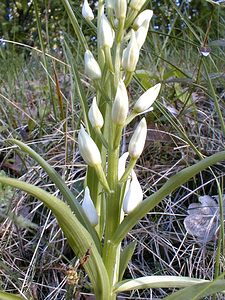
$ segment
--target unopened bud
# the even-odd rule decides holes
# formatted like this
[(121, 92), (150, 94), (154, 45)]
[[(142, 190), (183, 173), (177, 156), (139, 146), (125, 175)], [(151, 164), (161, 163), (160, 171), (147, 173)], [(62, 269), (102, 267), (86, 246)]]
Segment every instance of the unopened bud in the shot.
[(143, 11), (138, 15), (133, 24), (133, 28), (136, 30), (143, 25), (144, 22), (147, 21), (149, 25), (149, 23), (153, 15), (153, 11), (151, 10), (145, 10)]
[(118, 0), (116, 1), (115, 2), (114, 6), (115, 14), (117, 19), (125, 19), (126, 15), (127, 7), (127, 0)]
[(111, 48), (113, 44), (115, 35), (114, 30), (112, 28), (110, 23), (104, 13), (101, 18), (100, 29), (100, 47), (102, 48), (107, 47)]
[(142, 118), (142, 119), (135, 130), (129, 144), (128, 150), (129, 154), (132, 159), (138, 159), (140, 156), (144, 148), (147, 132), (147, 126), (145, 118)]
[(133, 110), (135, 111), (133, 112), (139, 113), (143, 112), (149, 109), (152, 105), (156, 99), (160, 91), (161, 85), (159, 82), (158, 84), (157, 84), (149, 89), (143, 94), (140, 97), (135, 104)]
[(100, 79), (101, 77), (101, 70), (98, 63), (91, 52), (92, 51), (86, 50), (84, 57), (85, 69), (85, 73), (89, 78), (93, 80)]
[(88, 165), (93, 167), (97, 165), (101, 164), (101, 156), (99, 150), (97, 146), (91, 137), (87, 134), (82, 125), (78, 136), (78, 141), (79, 151), (81, 155), (85, 161)]
[(98, 223), (98, 217), (97, 212), (94, 205), (90, 195), (90, 192), (88, 187), (86, 187), (85, 190), (84, 197), (82, 205), (82, 207), (84, 211), (92, 226), (96, 226)]
[(134, 72), (139, 58), (139, 49), (136, 38), (134, 30), (132, 28), (131, 33), (131, 38), (129, 43), (126, 49), (124, 49), (122, 59), (122, 63), (123, 69), (129, 72)]
[(149, 22), (146, 20), (138, 29), (135, 33), (137, 43), (139, 50), (140, 50), (144, 43), (146, 39), (149, 27)]
[(142, 202), (143, 198), (143, 194), (142, 189), (136, 175), (134, 171), (132, 171), (131, 176), (131, 181), (129, 185), (128, 189), (125, 195), (123, 203), (123, 209), (124, 213), (128, 214), (130, 213)]
[(120, 80), (118, 85), (116, 94), (114, 102), (112, 108), (112, 118), (113, 122), (117, 125), (123, 126), (126, 120), (129, 108), (129, 105), (127, 91), (123, 81), (121, 80)]
[(93, 128), (97, 128), (101, 129), (104, 123), (104, 121), (101, 113), (97, 105), (96, 98), (95, 96), (93, 99), (93, 101), (88, 113), (89, 120)]
[(132, 8), (134, 10), (135, 10), (139, 11), (142, 7), (146, 1), (147, 0), (131, 0), (129, 5), (131, 9)]
[(90, 8), (89, 4), (87, 0), (84, 0), (84, 3), (82, 9), (82, 15), (86, 20), (90, 21), (94, 19), (94, 15), (91, 8)]

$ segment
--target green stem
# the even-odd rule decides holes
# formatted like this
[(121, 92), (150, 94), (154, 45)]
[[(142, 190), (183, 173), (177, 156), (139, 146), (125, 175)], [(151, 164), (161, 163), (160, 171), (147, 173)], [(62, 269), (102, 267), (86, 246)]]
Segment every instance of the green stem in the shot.
[(120, 44), (122, 39), (124, 30), (125, 18), (121, 18), (120, 20), (119, 18), (119, 21), (117, 33), (116, 40), (117, 44)]

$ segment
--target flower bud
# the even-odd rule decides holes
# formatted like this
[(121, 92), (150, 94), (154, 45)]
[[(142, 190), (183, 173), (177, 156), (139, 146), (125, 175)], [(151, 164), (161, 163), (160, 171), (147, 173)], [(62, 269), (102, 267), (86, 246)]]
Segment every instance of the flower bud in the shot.
[(140, 50), (144, 43), (146, 39), (149, 27), (149, 22), (146, 20), (138, 29), (135, 33), (137, 43), (138, 47), (139, 51)]
[(132, 171), (131, 176), (131, 181), (129, 185), (128, 189), (125, 195), (123, 203), (123, 209), (124, 213), (128, 214), (131, 212), (142, 202), (143, 198), (143, 194), (142, 189), (136, 175), (134, 171)]
[(111, 48), (113, 44), (115, 35), (114, 30), (112, 28), (110, 23), (104, 13), (101, 18), (100, 27), (100, 47), (103, 48), (107, 46), (107, 47)]
[(93, 80), (100, 79), (101, 77), (101, 70), (98, 64), (90, 50), (86, 50), (84, 57), (85, 69), (85, 73), (89, 78)]
[(127, 7), (127, 0), (118, 0), (116, 1), (115, 1), (114, 5), (115, 15), (117, 19), (125, 19), (126, 15)]
[(149, 89), (143, 94), (140, 97), (135, 104), (133, 110), (137, 113), (141, 113), (149, 109), (153, 103), (156, 99), (160, 91), (161, 85), (159, 82), (158, 84), (157, 84)]
[(81, 155), (85, 161), (88, 165), (93, 167), (93, 166), (101, 164), (101, 156), (99, 150), (97, 146), (91, 137), (87, 134), (82, 125), (78, 136), (78, 141), (79, 151)]
[(117, 125), (123, 126), (126, 120), (129, 108), (129, 105), (127, 91), (124, 83), (121, 79), (118, 84), (117, 90), (114, 102), (112, 108), (112, 118), (113, 122)]
[(132, 28), (131, 33), (131, 38), (127, 48), (124, 49), (122, 59), (122, 63), (123, 69), (129, 72), (134, 72), (139, 58), (139, 50), (135, 34), (134, 30)]
[(93, 101), (88, 113), (89, 120), (93, 128), (97, 128), (101, 129), (104, 123), (104, 121), (101, 113), (97, 105), (96, 98), (95, 96), (93, 99)]
[(82, 207), (84, 211), (92, 226), (96, 226), (98, 223), (98, 217), (97, 212), (94, 205), (90, 195), (90, 192), (88, 186), (85, 189), (83, 203), (82, 202)]
[(142, 119), (135, 130), (131, 139), (129, 143), (128, 150), (131, 158), (134, 159), (138, 159), (141, 154), (143, 150), (146, 138), (147, 132), (147, 126), (145, 118), (142, 118)]
[(87, 0), (84, 0), (84, 3), (82, 9), (82, 15), (86, 20), (90, 21), (94, 19), (94, 15), (91, 8), (90, 8), (89, 4)]
[(135, 10), (139, 11), (142, 7), (146, 1), (147, 0), (131, 0), (129, 5), (131, 9), (132, 8), (134, 10)]
[(133, 27), (136, 31), (139, 27), (141, 27), (144, 22), (147, 21), (149, 25), (149, 23), (153, 15), (153, 11), (151, 10), (145, 10), (141, 12), (134, 21), (133, 26)]

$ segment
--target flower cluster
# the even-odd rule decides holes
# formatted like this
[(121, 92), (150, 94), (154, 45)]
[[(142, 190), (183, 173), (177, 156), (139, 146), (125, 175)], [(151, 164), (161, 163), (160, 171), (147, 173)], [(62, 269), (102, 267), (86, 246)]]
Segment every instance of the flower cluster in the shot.
[[(133, 169), (144, 148), (147, 132), (147, 126), (146, 119), (142, 118), (134, 131), (129, 143), (128, 152), (124, 153), (120, 158), (118, 157), (121, 141), (122, 133), (124, 129), (136, 116), (152, 110), (152, 106), (160, 91), (161, 84), (159, 83), (153, 86), (143, 93), (131, 108), (129, 104), (129, 99), (127, 88), (136, 69), (141, 49), (146, 39), (149, 27), (149, 24), (153, 14), (151, 10), (140, 11), (146, 0), (131, 0), (129, 4), (126, 0), (108, 0), (106, 3), (106, 10), (103, 9), (98, 26), (98, 48), (101, 58), (98, 62), (91, 51), (86, 50), (84, 57), (85, 67), (85, 73), (99, 91), (94, 98), (88, 113), (88, 117), (94, 133), (95, 141), (99, 141), (106, 149), (108, 158), (112, 154), (118, 166), (118, 171), (113, 170), (111, 166), (103, 166), (100, 148), (96, 144), (90, 134), (86, 132), (82, 125), (78, 138), (79, 152), (87, 164), (95, 169), (97, 176), (103, 187), (110, 194), (115, 193), (115, 186), (120, 187), (116, 190), (121, 190), (118, 200), (122, 197), (122, 207), (125, 214), (131, 213), (142, 200), (143, 196), (141, 186)], [(84, 197), (83, 208), (92, 225), (96, 226), (98, 222), (98, 214), (95, 208), (96, 201), (91, 199), (89, 188), (86, 186)], [(82, 14), (85, 19), (89, 21), (93, 21), (94, 15), (87, 1), (85, 0), (82, 10)], [(114, 86), (114, 94), (111, 88), (109, 93), (103, 86), (110, 75)], [(118, 180), (112, 184), (109, 180), (110, 176), (106, 173), (114, 172), (118, 173)], [(108, 108), (104, 111), (104, 102), (107, 102)], [(116, 56), (112, 57), (111, 52), (113, 48)], [(129, 161), (126, 168), (126, 162), (129, 156)]]

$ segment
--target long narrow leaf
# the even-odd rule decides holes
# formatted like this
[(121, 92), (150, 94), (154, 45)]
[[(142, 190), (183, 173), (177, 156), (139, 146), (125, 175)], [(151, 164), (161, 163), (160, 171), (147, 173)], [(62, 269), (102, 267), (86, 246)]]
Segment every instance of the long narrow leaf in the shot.
[(86, 40), (82, 32), (76, 17), (68, 0), (62, 0), (62, 2), (66, 10), (72, 25), (79, 41), (82, 45), (85, 51), (86, 50), (88, 49), (88, 45)]
[(127, 245), (125, 249), (121, 252), (120, 261), (119, 276), (119, 280), (122, 280), (124, 273), (127, 267), (129, 261), (130, 261), (136, 247), (137, 242), (135, 241), (133, 241)]
[(225, 159), (225, 151), (223, 151), (218, 153), (204, 159), (197, 163), (192, 166), (186, 168), (179, 172), (168, 180), (159, 190), (152, 195), (147, 198), (130, 213), (123, 221), (119, 226), (114, 235), (111, 241), (116, 244), (116, 245), (123, 240), (123, 239), (127, 234), (138, 222), (144, 216), (157, 205), (167, 196), (191, 178), (200, 172), (209, 167)]
[(90, 255), (86, 262), (83, 266), (85, 269), (93, 285), (96, 295), (101, 295), (102, 299), (107, 299), (107, 295), (109, 294), (109, 284), (107, 272), (104, 265), (101, 257), (92, 237), (82, 224), (78, 221), (77, 217), (73, 214), (70, 208), (63, 202), (54, 196), (43, 190), (42, 189), (27, 183), (14, 179), (6, 177), (0, 176), (0, 182), (7, 185), (20, 189), (42, 201), (54, 214), (70, 245), (76, 255), (81, 259), (88, 253), (89, 251)]
[(94, 240), (96, 245), (100, 252), (100, 242), (96, 232), (85, 215), (81, 206), (75, 198), (74, 196), (60, 176), (41, 156), (28, 146), (24, 143), (15, 139), (9, 139), (6, 141), (9, 141), (14, 144), (18, 145), (18, 146), (38, 163), (45, 171), (54, 184), (55, 184), (62, 194), (65, 200), (75, 214), (77, 218), (81, 223), (88, 231), (91, 235)]
[(3, 300), (22, 300), (25, 298), (22, 298), (19, 296), (4, 292), (0, 291), (0, 299)]
[[(119, 293), (125, 291), (133, 290), (137, 289), (154, 288), (179, 288), (183, 287), (192, 286), (207, 281), (200, 279), (196, 279), (188, 277), (168, 276), (145, 276), (147, 277), (142, 277), (134, 279), (121, 281), (115, 285), (114, 290), (115, 293)], [(189, 300), (192, 299), (190, 296)], [(183, 297), (182, 300), (184, 300)]]
[(202, 299), (207, 296), (212, 295), (218, 292), (224, 291), (225, 289), (225, 280), (214, 280), (216, 281), (201, 283), (199, 284), (194, 286), (188, 287), (177, 292), (163, 299), (170, 300), (181, 300), (179, 299), (186, 300), (191, 300), (189, 299), (195, 300)]
[(77, 93), (79, 98), (81, 107), (81, 111), (82, 111), (85, 124), (87, 132), (90, 134), (89, 124), (88, 117), (88, 106), (87, 99), (84, 92), (80, 77), (78, 72), (77, 67), (75, 62), (70, 48), (66, 41), (65, 42), (65, 52), (68, 64), (70, 64), (76, 88)]

